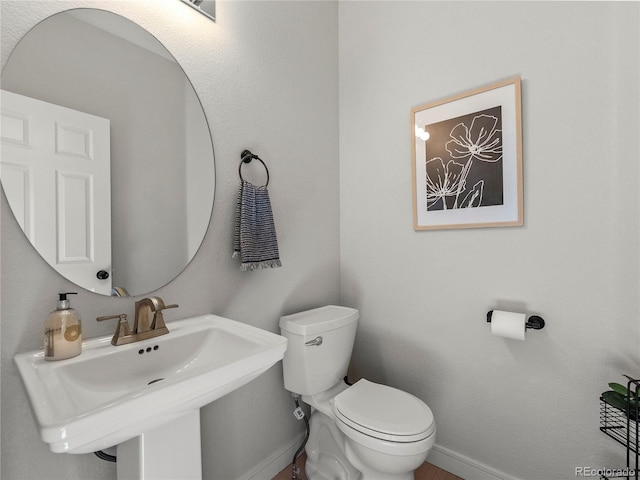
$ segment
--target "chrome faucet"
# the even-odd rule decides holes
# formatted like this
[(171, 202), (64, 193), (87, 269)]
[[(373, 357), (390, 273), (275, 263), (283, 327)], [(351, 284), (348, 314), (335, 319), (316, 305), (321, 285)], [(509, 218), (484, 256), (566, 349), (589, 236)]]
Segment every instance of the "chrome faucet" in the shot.
[(118, 318), (118, 324), (111, 343), (116, 346), (144, 340), (169, 333), (163, 318), (162, 310), (172, 308), (177, 308), (178, 304), (165, 305), (163, 300), (159, 297), (149, 297), (136, 302), (135, 305), (135, 317), (133, 330), (130, 329), (126, 314), (98, 317), (96, 321), (101, 321)]

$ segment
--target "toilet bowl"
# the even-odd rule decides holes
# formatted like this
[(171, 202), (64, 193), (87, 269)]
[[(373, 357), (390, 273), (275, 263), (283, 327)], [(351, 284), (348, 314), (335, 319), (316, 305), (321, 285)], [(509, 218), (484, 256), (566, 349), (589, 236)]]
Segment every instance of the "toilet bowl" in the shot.
[(416, 397), (400, 390), (361, 379), (348, 389), (333, 398), (332, 405), (338, 429), (346, 436), (346, 454), (351, 463), (363, 473), (363, 479), (412, 479), (414, 470), (422, 464), (435, 441), (435, 424), (432, 413), (428, 406)]
[(413, 471), (423, 463), (435, 441), (436, 428), (432, 412), (426, 404), (416, 397), (401, 390), (362, 379), (350, 386), (341, 379), (346, 375), (354, 340), (358, 311), (347, 307), (328, 306), (282, 317), (280, 321), (281, 333), (288, 338), (288, 348), (283, 360), (285, 389), (300, 395), (303, 401), (312, 407), (310, 434), (307, 446), (307, 475), (310, 480), (413, 480)]

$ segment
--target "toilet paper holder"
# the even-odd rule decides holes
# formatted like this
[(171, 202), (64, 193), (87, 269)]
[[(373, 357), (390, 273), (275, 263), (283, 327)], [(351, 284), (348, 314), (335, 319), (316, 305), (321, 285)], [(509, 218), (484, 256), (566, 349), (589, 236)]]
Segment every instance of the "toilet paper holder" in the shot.
[[(540, 330), (545, 327), (545, 322), (543, 318), (537, 315), (533, 315), (527, 319), (525, 326), (527, 330), (528, 329)], [(492, 318), (493, 310), (487, 312), (486, 318), (488, 323), (490, 323)]]

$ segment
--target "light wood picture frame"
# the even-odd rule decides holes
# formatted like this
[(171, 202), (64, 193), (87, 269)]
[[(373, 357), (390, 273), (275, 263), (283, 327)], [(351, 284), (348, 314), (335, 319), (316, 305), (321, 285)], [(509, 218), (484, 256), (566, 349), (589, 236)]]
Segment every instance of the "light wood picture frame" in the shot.
[(414, 230), (421, 230), (519, 226), (523, 226), (523, 202), (521, 80), (519, 76), (413, 108), (411, 112), (412, 177)]

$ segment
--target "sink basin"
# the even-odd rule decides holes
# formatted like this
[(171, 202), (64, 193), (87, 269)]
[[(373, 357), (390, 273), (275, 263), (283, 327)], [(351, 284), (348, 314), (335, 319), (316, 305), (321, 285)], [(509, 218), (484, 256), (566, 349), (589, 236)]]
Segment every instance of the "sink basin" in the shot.
[(60, 361), (46, 361), (42, 351), (18, 354), (14, 358), (23, 380), (42, 438), (54, 452), (89, 453), (116, 445), (173, 420), (192, 410), (196, 410), (247, 383), (268, 369), (283, 357), (286, 347), (286, 338), (249, 325), (213, 315), (202, 315), (168, 323), (170, 334), (118, 347), (110, 345), (111, 336), (91, 339), (83, 343), (83, 352), (80, 356)]

